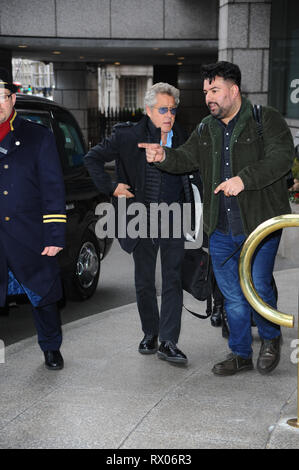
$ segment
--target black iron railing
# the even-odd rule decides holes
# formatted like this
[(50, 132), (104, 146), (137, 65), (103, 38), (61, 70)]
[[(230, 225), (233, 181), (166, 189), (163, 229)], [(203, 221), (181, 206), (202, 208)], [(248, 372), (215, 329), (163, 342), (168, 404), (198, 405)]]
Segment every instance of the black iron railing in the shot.
[(143, 115), (143, 111), (139, 109), (134, 110), (117, 108), (118, 109), (109, 108), (105, 111), (99, 110), (95, 108), (90, 108), (88, 111), (88, 134), (89, 146), (93, 146), (111, 134), (114, 125), (120, 122), (125, 122), (129, 121), (134, 122), (138, 122)]

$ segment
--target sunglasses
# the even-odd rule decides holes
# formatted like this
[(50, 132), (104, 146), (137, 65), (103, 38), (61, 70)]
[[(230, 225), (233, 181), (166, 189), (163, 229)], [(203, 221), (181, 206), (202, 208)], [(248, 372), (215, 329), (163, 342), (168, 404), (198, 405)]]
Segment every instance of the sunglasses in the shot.
[(177, 108), (175, 107), (161, 107), (157, 108), (159, 113), (161, 114), (165, 114), (169, 111), (170, 111), (172, 115), (176, 115), (177, 111)]

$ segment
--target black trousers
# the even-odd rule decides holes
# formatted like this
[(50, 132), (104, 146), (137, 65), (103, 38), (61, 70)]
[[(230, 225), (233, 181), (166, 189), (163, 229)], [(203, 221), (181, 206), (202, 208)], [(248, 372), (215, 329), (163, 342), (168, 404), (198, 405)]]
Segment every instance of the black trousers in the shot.
[(32, 307), (33, 317), (37, 332), (38, 339), (38, 343), (42, 351), (53, 350), (59, 350), (62, 342), (62, 335), (60, 313), (56, 304), (57, 303), (53, 303), (42, 307)]
[[(138, 309), (144, 334), (154, 334), (159, 336), (160, 341), (168, 341), (178, 342), (181, 326), (181, 319), (183, 296), (181, 277), (181, 267), (184, 255), (184, 240), (174, 238), (153, 240), (149, 238), (145, 238), (140, 240), (133, 252), (133, 256), (135, 264), (135, 278), (136, 296)], [(162, 279), (162, 285), (161, 308), (160, 315), (157, 301), (155, 281), (156, 263), (159, 248), (160, 248)]]

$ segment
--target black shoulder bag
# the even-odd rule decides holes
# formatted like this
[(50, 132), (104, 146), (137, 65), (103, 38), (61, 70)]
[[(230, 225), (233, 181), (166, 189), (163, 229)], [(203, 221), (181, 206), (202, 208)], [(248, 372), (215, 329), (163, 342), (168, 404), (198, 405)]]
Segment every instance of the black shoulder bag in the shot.
[[(254, 105), (253, 108), (253, 116), (256, 122), (258, 135), (263, 141), (263, 133), (262, 112), (262, 106), (260, 105)], [(285, 177), (287, 186), (288, 189), (292, 187), (294, 184), (294, 179), (293, 174), (291, 169), (286, 175)]]
[[(207, 301), (207, 306), (206, 315), (201, 315), (190, 310), (183, 306), (187, 311), (198, 318), (205, 319), (211, 315), (211, 310), (213, 283), (213, 272), (210, 257), (207, 251), (205, 251), (202, 247), (194, 249), (186, 249), (182, 266), (182, 288), (196, 299), (200, 301)], [(199, 135), (200, 135), (205, 123), (201, 123), (198, 128)]]

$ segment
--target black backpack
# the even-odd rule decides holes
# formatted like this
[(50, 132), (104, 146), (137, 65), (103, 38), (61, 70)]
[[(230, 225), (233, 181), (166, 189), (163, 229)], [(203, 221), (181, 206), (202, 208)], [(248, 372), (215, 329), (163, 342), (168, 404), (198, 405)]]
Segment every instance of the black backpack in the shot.
[[(252, 110), (254, 119), (255, 119), (257, 126), (257, 131), (259, 136), (263, 141), (263, 133), (262, 112), (262, 106), (260, 105), (254, 105)], [(293, 174), (291, 169), (286, 175), (285, 177), (288, 189), (294, 185), (294, 179)]]

